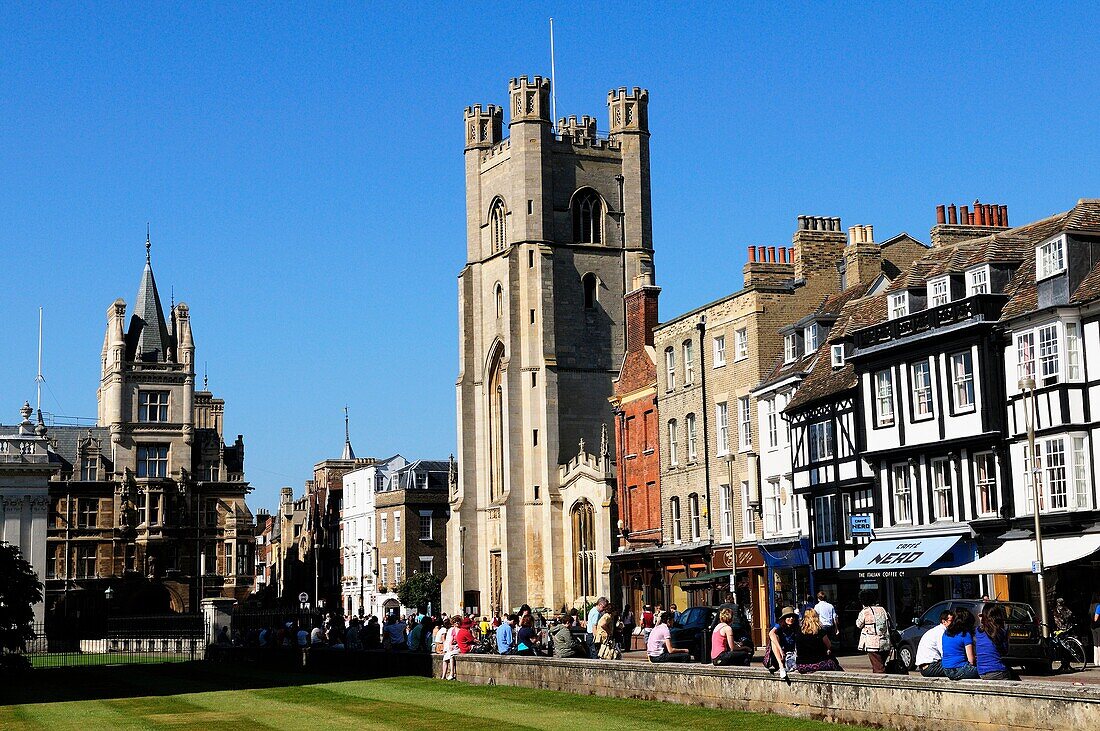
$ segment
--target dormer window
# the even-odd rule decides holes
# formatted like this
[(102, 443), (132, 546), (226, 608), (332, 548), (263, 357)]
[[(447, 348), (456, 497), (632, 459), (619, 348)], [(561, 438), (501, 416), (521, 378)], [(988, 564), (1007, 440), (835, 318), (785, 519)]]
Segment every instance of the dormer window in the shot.
[(907, 292), (894, 293), (889, 295), (889, 319), (897, 319), (909, 315), (908, 296)]
[(1058, 274), (1066, 270), (1065, 255), (1065, 236), (1058, 237), (1036, 248), (1036, 279), (1041, 280)]
[(984, 266), (969, 270), (966, 274), (967, 290), (967, 297), (978, 294), (984, 294), (989, 292), (989, 266)]
[(832, 367), (837, 368), (843, 367), (845, 362), (844, 346), (841, 344), (835, 344), (831, 346), (831, 361)]
[(950, 303), (950, 296), (949, 281), (947, 277), (941, 277), (930, 281), (928, 284), (928, 289), (929, 307), (936, 307)]
[(806, 353), (817, 350), (818, 344), (818, 328), (816, 323), (812, 323), (804, 328), (804, 349)]
[(797, 357), (797, 338), (795, 333), (787, 333), (784, 338), (784, 363), (792, 363)]

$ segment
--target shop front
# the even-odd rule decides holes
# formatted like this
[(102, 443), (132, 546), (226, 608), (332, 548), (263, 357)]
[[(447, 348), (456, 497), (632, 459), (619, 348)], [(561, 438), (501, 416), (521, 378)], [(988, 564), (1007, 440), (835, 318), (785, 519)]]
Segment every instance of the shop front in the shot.
[(732, 546), (716, 547), (712, 553), (711, 565), (714, 570), (727, 572), (727, 580), (715, 593), (715, 598), (721, 603), (730, 589), (729, 575), (736, 575), (736, 601), (749, 620), (754, 641), (759, 647), (764, 645), (767, 628), (767, 595), (765, 579), (765, 565), (763, 555), (757, 546), (738, 546), (735, 550)]
[(906, 627), (929, 606), (945, 599), (981, 597), (981, 589), (978, 576), (971, 572), (943, 575), (936, 570), (963, 566), (975, 556), (975, 545), (969, 538), (961, 536), (937, 536), (933, 537), (887, 539), (873, 540), (840, 570), (840, 574), (859, 578), (859, 590), (870, 589), (878, 593), (880, 602), (890, 613), (898, 627)]
[[(1042, 540), (1044, 572), (1049, 612), (1053, 610), (1057, 598), (1062, 598), (1073, 614), (1073, 620), (1079, 628), (1088, 627), (1091, 621), (1089, 613), (1097, 601), (1100, 590), (1100, 531), (1072, 534), (1052, 535)], [(962, 565), (938, 569), (933, 572), (933, 576), (954, 579), (966, 574), (985, 577), (986, 590), (982, 593), (997, 599), (1026, 602), (1039, 611), (1039, 583), (1035, 572), (1036, 550), (1035, 541), (1029, 537), (1005, 540), (999, 547), (982, 557)], [(1047, 619), (1053, 625), (1053, 617)]]
[(760, 548), (765, 565), (766, 603), (766, 623), (769, 627), (776, 622), (781, 608), (789, 606), (799, 610), (813, 591), (810, 578), (810, 547), (808, 538), (762, 542)]

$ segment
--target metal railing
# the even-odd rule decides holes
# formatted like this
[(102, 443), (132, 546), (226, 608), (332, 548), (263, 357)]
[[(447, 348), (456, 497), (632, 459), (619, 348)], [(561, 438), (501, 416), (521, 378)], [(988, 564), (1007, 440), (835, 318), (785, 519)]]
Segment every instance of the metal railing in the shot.
[(24, 652), (34, 668), (46, 668), (182, 662), (202, 659), (205, 651), (204, 628), (201, 614), (113, 618), (95, 627), (57, 620), (32, 626), (36, 637), (25, 646)]

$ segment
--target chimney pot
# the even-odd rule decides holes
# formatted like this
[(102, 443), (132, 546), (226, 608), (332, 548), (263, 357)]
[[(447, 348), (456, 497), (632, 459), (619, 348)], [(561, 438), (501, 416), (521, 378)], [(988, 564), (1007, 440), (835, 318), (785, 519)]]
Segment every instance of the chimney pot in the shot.
[(972, 222), (970, 215), (968, 206), (963, 205), (960, 209), (960, 223), (963, 225), (970, 225)]
[(958, 215), (957, 208), (955, 204), (950, 204), (948, 207), (948, 223), (953, 224), (958, 224)]
[(946, 223), (946, 205), (938, 205), (936, 208), (937, 224), (941, 225)]
[(848, 230), (848, 236), (850, 244), (854, 244), (859, 243), (858, 239), (859, 231), (859, 226), (850, 226)]
[(867, 243), (874, 243), (873, 225), (868, 225), (864, 227), (866, 236), (865, 241)]
[(784, 264), (787, 263), (787, 255), (786, 257), (787, 252), (785, 247), (781, 247), (778, 252), (779, 256), (779, 262)]
[(788, 249), (788, 261), (793, 264), (795, 260), (795, 250), (793, 246)]
[(1003, 226), (1008, 227), (1009, 225), (1008, 213), (1008, 209), (1007, 205), (1001, 205), (1000, 208), (1002, 223)]
[(798, 228), (800, 230), (805, 230), (807, 227), (807, 217), (803, 215), (797, 216)]
[(776, 246), (768, 246), (768, 261), (774, 263), (776, 260)]
[(748, 254), (749, 262), (757, 262), (756, 246), (748, 246)]

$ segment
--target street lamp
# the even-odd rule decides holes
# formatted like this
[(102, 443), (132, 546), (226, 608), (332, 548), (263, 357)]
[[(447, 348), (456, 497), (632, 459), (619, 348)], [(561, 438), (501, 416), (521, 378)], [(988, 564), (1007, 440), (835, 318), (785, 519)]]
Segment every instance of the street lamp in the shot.
[(106, 629), (105, 635), (108, 639), (108, 646), (109, 644), (109, 623), (111, 602), (114, 592), (112, 588), (109, 586), (105, 589), (104, 594), (106, 601), (105, 624), (108, 625)]
[(1037, 467), (1038, 463), (1036, 452), (1035, 435), (1035, 381), (1033, 377), (1026, 377), (1019, 380), (1018, 387), (1025, 395), (1025, 413), (1028, 439), (1030, 480), (1032, 493), (1036, 558), (1036, 571), (1039, 593), (1040, 626), (1044, 640), (1049, 637), (1047, 602), (1044, 577), (1044, 567), (1040, 513), (1040, 500), (1039, 483), (1040, 471)]
[(734, 605), (738, 607), (738, 612), (740, 612), (740, 607), (738, 606), (737, 587), (737, 556), (736, 533), (736, 525), (732, 515), (734, 502), (733, 497), (733, 474), (734, 456), (732, 452), (727, 455), (728, 480), (729, 488), (729, 499), (728, 503), (731, 514), (730, 522), (731, 544), (731, 561), (730, 559), (731, 571), (729, 588), (732, 595)]
[(363, 538), (358, 538), (360, 550), (359, 573), (359, 612), (360, 616), (363, 616), (364, 597), (364, 588), (363, 584), (364, 580), (364, 575), (363, 570), (365, 558), (365, 542)]

